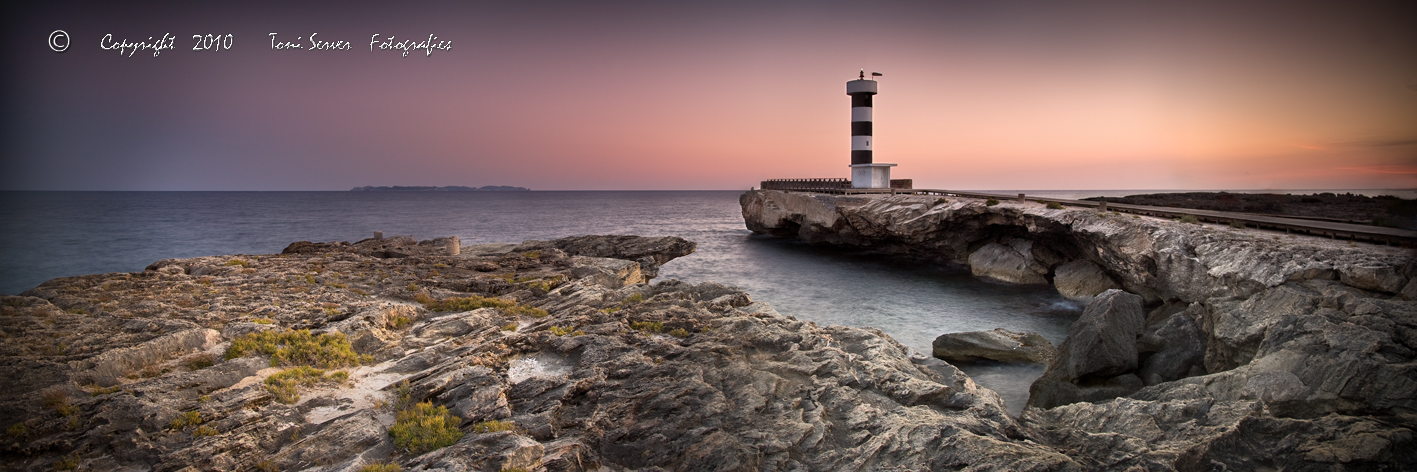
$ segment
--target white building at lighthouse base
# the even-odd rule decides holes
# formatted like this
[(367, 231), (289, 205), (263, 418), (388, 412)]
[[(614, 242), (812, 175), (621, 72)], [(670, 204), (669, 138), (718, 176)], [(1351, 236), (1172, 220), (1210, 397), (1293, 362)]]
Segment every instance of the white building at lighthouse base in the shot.
[(851, 164), (852, 188), (890, 188), (891, 181), (890, 174), (890, 168), (896, 166), (896, 164), (886, 163), (869, 163), (865, 164)]

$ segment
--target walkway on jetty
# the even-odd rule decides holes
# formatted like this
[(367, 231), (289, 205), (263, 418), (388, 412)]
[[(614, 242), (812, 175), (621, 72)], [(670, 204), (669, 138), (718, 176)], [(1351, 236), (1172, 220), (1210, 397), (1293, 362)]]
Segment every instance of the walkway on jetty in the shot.
[(1178, 218), (1189, 215), (1201, 221), (1222, 224), (1237, 223), (1252, 227), (1323, 236), (1340, 239), (1411, 246), (1417, 243), (1417, 231), (1386, 227), (1230, 212), (1127, 204), (1082, 200), (1075, 200), (1028, 196), (1024, 194), (1010, 195), (939, 189), (867, 189), (841, 188), (843, 189), (779, 190), (784, 191), (849, 195), (870, 194), (903, 194), (953, 196), (984, 199), (993, 198), (1001, 202), (1010, 201), (1022, 202), (1031, 201), (1042, 203), (1054, 202), (1064, 205), (1094, 208), (1103, 211), (1118, 211), (1167, 218)]

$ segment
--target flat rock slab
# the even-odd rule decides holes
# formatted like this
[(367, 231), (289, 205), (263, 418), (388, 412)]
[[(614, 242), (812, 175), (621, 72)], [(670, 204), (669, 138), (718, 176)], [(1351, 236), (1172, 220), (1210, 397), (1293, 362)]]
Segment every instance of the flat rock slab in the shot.
[(1049, 363), (1055, 355), (1056, 351), (1052, 344), (1040, 335), (1032, 332), (1015, 332), (998, 328), (987, 331), (950, 333), (939, 336), (932, 344), (934, 356), (947, 361), (969, 361), (988, 360), (1014, 363), (1018, 362)]

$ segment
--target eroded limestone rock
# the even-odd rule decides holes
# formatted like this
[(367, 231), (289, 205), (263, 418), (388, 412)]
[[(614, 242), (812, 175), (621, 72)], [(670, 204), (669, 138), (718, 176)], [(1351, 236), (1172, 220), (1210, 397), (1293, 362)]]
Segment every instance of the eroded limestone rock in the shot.
[(970, 254), (968, 261), (972, 272), (976, 276), (1010, 283), (1025, 284), (1047, 284), (1048, 267), (1034, 259), (1031, 241), (1009, 237), (1003, 244), (991, 242)]
[(1075, 300), (1089, 301), (1095, 296), (1107, 290), (1122, 288), (1114, 281), (1096, 264), (1088, 260), (1078, 260), (1055, 267), (1054, 285), (1064, 297)]
[(999, 328), (988, 331), (944, 334), (936, 338), (933, 343), (933, 356), (948, 361), (968, 361), (989, 360), (1003, 362), (1017, 362), (1048, 363), (1055, 355), (1055, 350), (1051, 343), (1035, 332), (1020, 333)]

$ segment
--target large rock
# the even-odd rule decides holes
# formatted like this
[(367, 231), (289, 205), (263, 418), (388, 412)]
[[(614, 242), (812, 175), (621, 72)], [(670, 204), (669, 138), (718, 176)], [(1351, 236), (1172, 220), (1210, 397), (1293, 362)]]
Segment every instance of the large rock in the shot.
[(1070, 329), (1067, 339), (1059, 346), (1056, 361), (1050, 365), (1050, 370), (1067, 379), (1082, 379), (1088, 377), (1108, 377), (1134, 371), (1138, 366), (1137, 336), (1141, 333), (1144, 320), (1140, 296), (1114, 289), (1100, 294), (1085, 308), (1083, 313)]
[(83, 372), (79, 375), (81, 383), (91, 383), (106, 387), (118, 384), (120, 378), (145, 368), (159, 365), (175, 357), (196, 352), (210, 348), (220, 341), (220, 333), (214, 330), (202, 328), (195, 328), (162, 336), (144, 343), (124, 348), (114, 349), (82, 361), (75, 362), (75, 366)]
[(1140, 296), (1115, 289), (1100, 294), (1085, 309), (1083, 314), (1071, 327), (1067, 338), (1058, 348), (1057, 355), (1044, 374), (1030, 389), (1029, 405), (1042, 408), (1047, 408), (1079, 401), (1096, 401), (1131, 393), (1142, 387), (1143, 381), (1132, 373), (1139, 365), (1137, 343), (1144, 321)]
[(1208, 341), (1200, 320), (1207, 312), (1200, 302), (1178, 306), (1157, 308), (1160, 315), (1156, 321), (1147, 325), (1138, 341), (1138, 353), (1144, 357), (1137, 374), (1146, 385), (1150, 385), (1206, 373), (1204, 359)]
[(1060, 294), (1067, 298), (1075, 300), (1089, 301), (1095, 296), (1107, 290), (1122, 288), (1096, 264), (1088, 260), (1078, 260), (1058, 266), (1055, 270), (1054, 284)]
[(1345, 284), (1362, 289), (1378, 291), (1394, 294), (1401, 292), (1404, 287), (1408, 282), (1407, 278), (1400, 274), (1397, 268), (1383, 264), (1361, 264), (1340, 267), (1338, 271), (1341, 279)]
[(972, 272), (975, 276), (988, 278), (1005, 282), (1021, 284), (1048, 284), (1046, 277), (1049, 268), (1035, 260), (1032, 249), (1034, 244), (1028, 240), (1009, 238), (1003, 244), (991, 242), (970, 254), (968, 261)]
[(746, 227), (754, 232), (793, 237), (808, 242), (840, 245), (891, 253), (927, 256), (966, 264), (981, 244), (1009, 238), (1026, 239), (1056, 252), (1066, 260), (1088, 259), (1100, 265), (1124, 290), (1141, 295), (1148, 303), (1169, 301), (1200, 302), (1217, 297), (1242, 298), (1286, 282), (1343, 277), (1372, 290), (1402, 290), (1399, 277), (1413, 277), (1411, 249), (1349, 244), (1318, 237), (1278, 237), (1256, 230), (1238, 230), (1222, 226), (1186, 224), (1164, 219), (1098, 212), (1088, 209), (1047, 210), (1043, 204), (1006, 201), (992, 207), (977, 199), (908, 195), (833, 196), (758, 190), (745, 193), (739, 198)]
[(532, 251), (548, 248), (556, 248), (571, 256), (578, 256), (620, 259), (638, 262), (645, 281), (658, 276), (658, 267), (673, 259), (691, 254), (696, 248), (696, 243), (675, 236), (649, 237), (622, 235), (589, 235), (587, 236), (571, 237), (548, 241), (527, 241), (515, 248), (515, 252)]
[(1020, 333), (999, 328), (990, 331), (955, 333), (944, 334), (936, 338), (933, 343), (933, 356), (948, 361), (968, 361), (989, 360), (1003, 362), (1019, 362), (1048, 363), (1055, 356), (1055, 350), (1051, 343), (1041, 336), (1032, 332)]

